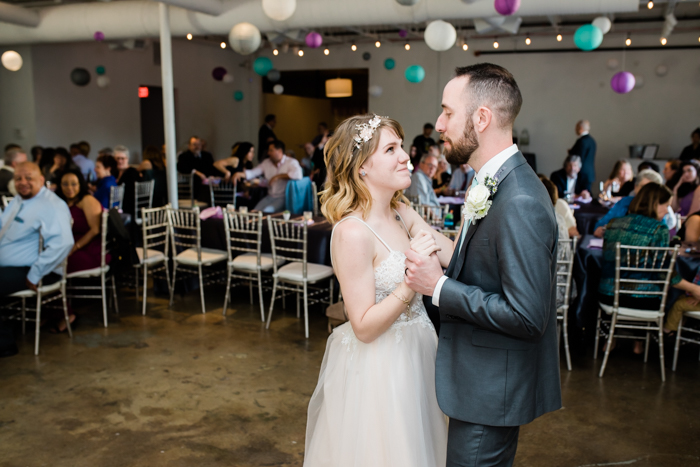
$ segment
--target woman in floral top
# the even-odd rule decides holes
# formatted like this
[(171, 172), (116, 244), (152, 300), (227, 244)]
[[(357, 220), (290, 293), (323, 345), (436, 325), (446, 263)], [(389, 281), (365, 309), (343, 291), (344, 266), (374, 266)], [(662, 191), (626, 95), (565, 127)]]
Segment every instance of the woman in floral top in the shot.
[[(599, 299), (601, 303), (612, 306), (614, 299), (615, 261), (615, 243), (632, 246), (669, 247), (669, 229), (661, 220), (667, 212), (673, 193), (666, 187), (656, 183), (648, 183), (637, 194), (631, 204), (627, 216), (612, 220), (607, 226), (604, 237), (603, 260), (599, 293)], [(639, 294), (620, 294), (619, 299), (619, 307), (652, 310), (658, 310), (660, 306), (660, 298)], [(700, 300), (700, 286), (682, 279), (677, 273), (671, 279), (671, 286), (687, 292), (696, 299)], [(632, 287), (636, 290), (659, 291), (661, 286), (652, 284), (626, 285), (622, 283), (621, 287), (628, 289)], [(620, 278), (648, 278), (645, 272), (622, 272)], [(642, 353), (642, 341), (635, 341), (635, 353)]]

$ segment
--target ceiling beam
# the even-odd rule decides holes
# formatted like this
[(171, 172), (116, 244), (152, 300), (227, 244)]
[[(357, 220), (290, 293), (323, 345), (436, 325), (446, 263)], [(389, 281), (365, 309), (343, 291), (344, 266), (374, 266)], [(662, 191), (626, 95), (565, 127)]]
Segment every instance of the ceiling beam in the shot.
[(37, 27), (41, 20), (39, 13), (35, 10), (32, 10), (20, 7), (4, 2), (0, 2), (0, 22), (4, 22), (27, 27)]

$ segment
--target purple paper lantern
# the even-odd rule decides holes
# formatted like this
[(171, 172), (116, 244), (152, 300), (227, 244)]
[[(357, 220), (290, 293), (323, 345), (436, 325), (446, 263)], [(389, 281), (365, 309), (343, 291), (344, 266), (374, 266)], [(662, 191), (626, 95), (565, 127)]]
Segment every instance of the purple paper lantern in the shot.
[(217, 81), (222, 81), (223, 77), (227, 74), (227, 70), (225, 68), (221, 67), (217, 67), (213, 69), (212, 73), (212, 77)]
[(623, 71), (617, 73), (612, 77), (611, 82), (611, 87), (616, 93), (623, 94), (629, 93), (634, 87), (636, 81), (634, 75), (629, 72)]
[(321, 36), (322, 35), (317, 32), (313, 31), (307, 34), (305, 38), (305, 42), (308, 47), (313, 48), (317, 48), (321, 46), (323, 41)]
[(500, 15), (507, 16), (513, 15), (519, 9), (521, 1), (519, 0), (496, 0), (494, 5), (496, 10)]
[(97, 41), (102, 41), (106, 38), (105, 37), (104, 33), (100, 31), (96, 31), (94, 34), (94, 39)]
[(400, 29), (399, 34), (400, 37), (402, 38), (406, 38), (408, 35), (408, 31), (404, 29)]

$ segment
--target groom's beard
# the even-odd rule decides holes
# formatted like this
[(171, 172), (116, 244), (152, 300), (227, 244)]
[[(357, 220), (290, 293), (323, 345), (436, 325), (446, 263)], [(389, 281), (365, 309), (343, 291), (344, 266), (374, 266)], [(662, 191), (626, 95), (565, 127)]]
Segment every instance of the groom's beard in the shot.
[(468, 119), (464, 133), (461, 139), (456, 143), (442, 134), (441, 139), (450, 143), (451, 149), (445, 151), (446, 160), (450, 163), (456, 165), (468, 164), (472, 155), (479, 147), (479, 144), (472, 120)]

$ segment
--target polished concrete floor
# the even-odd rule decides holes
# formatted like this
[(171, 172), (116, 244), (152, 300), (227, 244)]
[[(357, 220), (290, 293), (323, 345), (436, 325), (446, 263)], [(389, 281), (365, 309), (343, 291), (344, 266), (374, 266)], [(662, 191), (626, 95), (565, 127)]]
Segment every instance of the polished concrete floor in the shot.
[[(290, 299), (285, 312), (278, 307), (269, 332), (260, 321), (259, 306), (250, 306), (246, 288), (238, 288), (227, 318), (222, 317), (223, 287), (207, 287), (208, 314), (200, 313), (198, 293), (178, 298), (171, 310), (162, 298), (149, 297), (148, 315), (143, 317), (131, 291), (124, 289), (120, 295), (120, 315), (111, 314), (107, 330), (100, 325), (101, 310), (98, 304), (76, 308), (81, 320), (71, 341), (68, 336), (42, 332), (40, 356), (33, 357), (31, 333), (20, 339), (20, 355), (0, 360), (0, 467), (77, 466), (101, 467), (122, 466), (301, 466), (303, 462), (306, 407), (316, 382), (327, 336), (326, 323), (319, 308), (312, 308), (311, 339), (304, 339), (302, 322), (296, 319), (294, 302)], [(660, 382), (658, 358), (652, 353), (648, 365), (621, 344), (612, 354), (605, 378), (600, 380), (590, 350), (574, 358), (574, 372), (562, 368), (564, 408), (522, 428), (515, 466), (700, 466), (700, 365), (697, 347), (684, 346), (677, 373), (669, 372), (666, 384)]]

